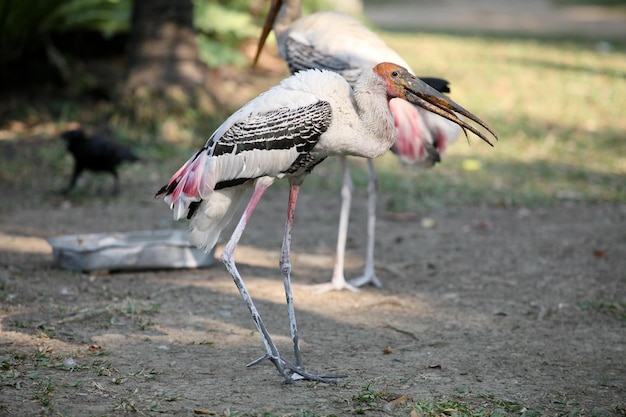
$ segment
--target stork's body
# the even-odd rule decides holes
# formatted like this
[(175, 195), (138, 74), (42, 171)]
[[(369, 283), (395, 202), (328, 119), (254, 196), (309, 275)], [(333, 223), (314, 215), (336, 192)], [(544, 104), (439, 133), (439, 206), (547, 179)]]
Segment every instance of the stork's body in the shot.
[[(353, 17), (335, 12), (317, 12), (302, 18), (301, 0), (272, 0), (272, 7), (258, 47), (257, 58), (271, 27), (276, 35), (280, 55), (287, 63), (292, 73), (311, 68), (325, 69), (339, 73), (350, 83), (354, 82), (362, 71), (371, 68), (379, 62), (394, 62), (412, 71), (406, 62), (378, 36)], [(403, 162), (423, 167), (431, 167), (440, 160), (440, 153), (444, 151), (449, 143), (457, 138), (461, 130), (458, 125), (428, 111), (402, 100), (394, 100), (390, 106), (399, 132), (397, 142), (392, 149)], [(344, 276), (344, 260), (350, 207), (353, 185), (346, 159), (342, 157), (343, 178), (342, 199), (335, 264), (331, 282), (316, 287), (321, 290), (346, 288), (351, 289), (370, 283), (378, 287), (383, 286), (375, 274), (374, 261), (374, 243), (376, 212), (377, 180), (372, 160), (368, 160), (369, 182), (367, 241), (365, 269), (363, 275), (347, 283)], [(447, 81), (435, 78), (422, 79), (441, 92), (449, 92)]]
[[(205, 146), (186, 162), (157, 193), (156, 197), (163, 197), (173, 210), (175, 219), (190, 218), (190, 239), (195, 245), (209, 249), (215, 244), (221, 232), (231, 219), (246, 190), (253, 188), (252, 196), (222, 255), (222, 259), (245, 301), (264, 343), (266, 353), (250, 366), (269, 358), (288, 382), (302, 378), (327, 382), (331, 380), (308, 372), (302, 367), (290, 278), (291, 269), (289, 257), (292, 224), (299, 187), (306, 175), (319, 163), (329, 156), (348, 155), (373, 158), (385, 153), (398, 139), (388, 102), (391, 97), (402, 97), (424, 106), (433, 108), (487, 140), (482, 134), (453, 114), (460, 111), (486, 127), (474, 116), (418, 80), (401, 67), (386, 62), (362, 73), (352, 89), (344, 79), (336, 73), (315, 70), (305, 71), (286, 79), (278, 86), (257, 97), (227, 119), (210, 138)], [(287, 301), (295, 361), (288, 361), (280, 355), (255, 306), (237, 269), (234, 259), (234, 250), (255, 207), (264, 192), (275, 179), (286, 178), (290, 183), (288, 210), (280, 262)]]

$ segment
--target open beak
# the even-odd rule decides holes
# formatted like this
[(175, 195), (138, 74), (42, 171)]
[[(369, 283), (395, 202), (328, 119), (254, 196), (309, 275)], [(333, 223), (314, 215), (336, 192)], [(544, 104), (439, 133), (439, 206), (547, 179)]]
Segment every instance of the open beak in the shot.
[(270, 9), (266, 18), (261, 35), (258, 42), (257, 49), (253, 62), (252, 67), (256, 66), (262, 50), (268, 36), (272, 29), (275, 20), (282, 5), (283, 0), (272, 0), (271, 4)]
[(472, 132), (493, 147), (492, 142), (479, 130), (458, 116), (459, 114), (475, 122), (484, 128), (498, 141), (498, 136), (489, 126), (478, 117), (439, 92), (405, 70), (400, 73), (404, 93), (404, 98), (408, 101), (449, 120), (455, 123), (461, 127), (467, 137), (467, 130)]

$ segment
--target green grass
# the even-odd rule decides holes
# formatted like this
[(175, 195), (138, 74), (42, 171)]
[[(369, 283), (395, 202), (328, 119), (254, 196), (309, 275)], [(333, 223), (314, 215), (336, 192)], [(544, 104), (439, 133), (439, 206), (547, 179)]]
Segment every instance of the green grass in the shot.
[[(445, 77), (451, 82), (452, 98), (490, 124), (501, 137), (492, 148), (471, 134), (468, 141), (462, 135), (443, 156), (443, 162), (433, 169), (413, 169), (402, 166), (391, 153), (378, 159), (376, 164), (387, 209), (393, 211), (412, 211), (449, 206), (488, 204), (504, 206), (533, 206), (558, 204), (564, 200), (586, 203), (622, 203), (626, 201), (626, 119), (622, 116), (626, 105), (626, 46), (615, 42), (611, 54), (600, 52), (593, 40), (570, 41), (558, 39), (539, 39), (428, 34), (389, 33), (382, 35), (387, 42), (404, 56), (418, 74)], [(134, 142), (144, 156), (169, 173), (202, 143), (221, 119), (210, 121), (192, 116), (189, 120), (165, 121), (144, 131), (122, 123), (117, 128), (122, 141)], [(62, 146), (56, 142), (44, 147), (36, 147), (26, 155), (13, 148), (8, 150), (12, 157), (0, 160), (0, 177), (6, 184), (27, 187), (42, 180), (38, 167), (60, 171), (69, 170)], [(23, 120), (36, 131), (46, 133), (71, 119), (102, 121), (99, 111), (109, 111), (56, 100), (47, 109), (37, 104), (15, 109), (10, 120)], [(337, 161), (329, 160), (319, 166), (306, 182), (304, 190), (312, 192), (322, 189), (339, 190), (341, 178)], [(162, 142), (159, 130), (173, 123), (184, 129), (185, 142), (176, 146)], [(360, 161), (353, 161), (355, 184), (361, 189), (367, 182), (366, 166)], [(58, 175), (52, 187), (61, 188), (67, 178)], [(24, 158), (35, 158), (37, 163), (27, 163)], [(80, 190), (76, 190), (75, 198), (81, 199)], [(102, 188), (110, 186), (105, 177)], [(8, 131), (2, 131), (0, 137), (7, 137)]]
[[(470, 133), (469, 142), (462, 135), (449, 149), (440, 165), (430, 170), (410, 170), (403, 166), (389, 153), (376, 161), (381, 188), (391, 201), (389, 209), (399, 211), (446, 205), (487, 204), (524, 206), (553, 205), (567, 199), (588, 203), (613, 203), (626, 201), (626, 119), (622, 116), (626, 105), (626, 56), (623, 45), (616, 45), (614, 54), (606, 54), (596, 51), (594, 42), (584, 41), (538, 40), (399, 33), (384, 36), (387, 42), (404, 56), (418, 74), (446, 77), (451, 82), (452, 98), (490, 124), (501, 137), (492, 148)], [(330, 179), (339, 177), (337, 168), (328, 162), (315, 169), (322, 178), (312, 179), (310, 187), (337, 187)], [(356, 167), (353, 172), (357, 186), (365, 185), (368, 180), (364, 164), (353, 163)]]
[(626, 324), (626, 302), (595, 300), (591, 301), (587, 301), (579, 303), (579, 308), (584, 311), (595, 311), (617, 319)]

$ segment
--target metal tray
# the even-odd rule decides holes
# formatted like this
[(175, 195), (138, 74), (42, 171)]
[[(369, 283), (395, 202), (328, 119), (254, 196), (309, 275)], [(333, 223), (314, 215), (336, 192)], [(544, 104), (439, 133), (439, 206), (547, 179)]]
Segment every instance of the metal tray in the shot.
[(106, 270), (136, 270), (186, 268), (202, 268), (210, 266), (215, 262), (213, 249), (208, 252), (198, 249), (190, 244), (188, 240), (188, 232), (181, 230), (160, 230), (156, 231), (141, 231), (118, 233), (88, 234), (69, 235), (54, 237), (46, 239), (53, 249), (54, 264), (62, 268), (81, 271)]

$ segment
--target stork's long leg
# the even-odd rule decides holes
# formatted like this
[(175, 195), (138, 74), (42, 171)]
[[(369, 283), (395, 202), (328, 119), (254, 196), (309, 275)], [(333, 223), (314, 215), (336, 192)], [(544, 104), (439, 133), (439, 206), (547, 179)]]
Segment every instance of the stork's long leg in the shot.
[(302, 368), (297, 336), (297, 330), (290, 283), (290, 276), (289, 253), (292, 226), (298, 187), (290, 191), (289, 208), (283, 248), (283, 255), (281, 255), (281, 268), (284, 276), (290, 321), (296, 354), (297, 365), (292, 364), (281, 357), (276, 346), (271, 338), (236, 266), (234, 259), (234, 251), (251, 216), (262, 195), (273, 181), (265, 181), (259, 179), (252, 196), (240, 220), (223, 251), (221, 258), (237, 287), (249, 310), (255, 324), (262, 338), (266, 351), (265, 355), (251, 362), (246, 366), (253, 366), (267, 359), (273, 363), (281, 375), (285, 378), (285, 382), (291, 383), (295, 380), (304, 379), (328, 383), (335, 383), (334, 378), (343, 376), (320, 376), (307, 372)]
[(344, 275), (345, 261), (345, 252), (352, 195), (354, 187), (346, 157), (342, 155), (339, 159), (342, 167), (343, 175), (343, 183), (341, 191), (341, 204), (336, 249), (335, 261), (331, 281), (317, 285), (311, 287), (317, 292), (322, 292), (347, 289), (353, 291), (358, 291), (358, 289), (347, 282)]
[(292, 339), (295, 359), (295, 368), (289, 367), (287, 368), (294, 372), (291, 376), (292, 379), (306, 379), (332, 383), (337, 382), (332, 379), (327, 378), (337, 378), (344, 377), (344, 375), (335, 375), (321, 376), (310, 373), (304, 370), (301, 352), (299, 346), (299, 341), (297, 329), (297, 325), (291, 285), (291, 271), (290, 254), (291, 236), (296, 206), (300, 184), (295, 182), (290, 184), (290, 189), (287, 216), (280, 259), (280, 268), (282, 273), (284, 285), (290, 325), (290, 331)]
[(384, 287), (376, 275), (374, 265), (375, 234), (376, 220), (376, 210), (378, 186), (378, 180), (372, 160), (367, 159), (369, 177), (368, 192), (368, 212), (367, 233), (366, 254), (365, 267), (363, 275), (359, 277), (350, 280), (349, 284), (355, 287), (360, 287), (366, 284), (371, 284), (379, 288)]
[(271, 183), (257, 183), (252, 196), (240, 220), (223, 251), (221, 258), (237, 287), (249, 310), (253, 320), (262, 338), (267, 353), (260, 359), (259, 359), (247, 365), (250, 366), (259, 362), (265, 359), (270, 359), (282, 375), (288, 378), (285, 368), (284, 363), (281, 359), (277, 347), (273, 342), (252, 299), (236, 266), (234, 259), (234, 251), (240, 239), (248, 221), (254, 209), (258, 203), (261, 197)]
[(354, 187), (346, 157), (341, 157), (340, 160), (343, 172), (343, 181), (341, 193), (341, 203), (336, 252), (336, 257), (331, 282), (335, 289), (343, 289), (346, 284), (344, 273), (345, 263), (345, 253), (347, 237), (347, 232), (349, 225), (349, 220), (351, 205), (352, 195)]
[(302, 367), (302, 361), (298, 338), (296, 318), (291, 285), (291, 272), (290, 253), (291, 235), (299, 188), (299, 184), (290, 184), (290, 189), (287, 216), (281, 251), (280, 264), (280, 269), (282, 274), (284, 285), (290, 325), (290, 331), (292, 339), (295, 359), (295, 363), (297, 367)]

